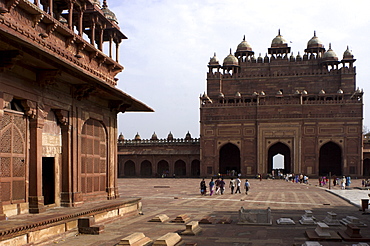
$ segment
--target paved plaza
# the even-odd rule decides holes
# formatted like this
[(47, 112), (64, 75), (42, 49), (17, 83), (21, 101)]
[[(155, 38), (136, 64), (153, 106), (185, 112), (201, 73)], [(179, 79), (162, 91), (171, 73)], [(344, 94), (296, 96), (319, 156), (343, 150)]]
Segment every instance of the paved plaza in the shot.
[[(203, 230), (198, 236), (182, 236), (183, 241), (192, 245), (222, 245), (244, 246), (267, 245), (300, 245), (309, 240), (305, 234), (305, 230), (314, 230), (316, 225), (302, 225), (298, 222), (306, 210), (311, 210), (318, 221), (324, 220), (328, 212), (333, 212), (337, 214), (337, 218), (341, 219), (347, 216), (354, 216), (369, 226), (362, 227), (360, 232), (363, 237), (370, 237), (370, 215), (364, 215), (359, 209), (361, 198), (368, 198), (369, 191), (354, 189), (354, 187), (361, 187), (361, 180), (352, 180), (351, 189), (342, 190), (338, 187), (331, 187), (331, 193), (327, 191), (328, 187), (318, 187), (316, 180), (310, 180), (310, 185), (288, 182), (281, 180), (265, 180), (250, 179), (251, 189), (249, 193), (231, 194), (228, 185), (224, 195), (201, 196), (199, 190), (199, 179), (160, 178), (154, 179), (126, 178), (118, 180), (121, 197), (142, 197), (143, 215), (138, 215), (134, 217), (121, 219), (105, 225), (105, 231), (99, 235), (82, 235), (75, 232), (64, 234), (57, 239), (47, 243), (47, 245), (115, 245), (123, 238), (136, 232), (142, 232), (153, 241), (169, 232), (180, 232), (185, 229), (185, 225), (168, 222), (147, 222), (158, 214), (165, 214), (172, 220), (181, 214), (187, 214), (191, 221), (198, 221), (207, 216), (216, 219), (213, 224), (199, 224)], [(271, 208), (273, 220), (273, 225), (238, 225), (238, 210), (242, 207), (249, 209), (264, 209)], [(296, 221), (296, 225), (277, 225), (276, 220), (280, 218), (290, 218)], [(352, 245), (356, 242), (325, 242), (321, 245)], [(231, 224), (216, 224), (215, 222), (223, 217), (232, 219)], [(344, 230), (346, 226), (339, 226), (331, 228), (335, 231)], [(226, 179), (227, 184), (230, 180)]]

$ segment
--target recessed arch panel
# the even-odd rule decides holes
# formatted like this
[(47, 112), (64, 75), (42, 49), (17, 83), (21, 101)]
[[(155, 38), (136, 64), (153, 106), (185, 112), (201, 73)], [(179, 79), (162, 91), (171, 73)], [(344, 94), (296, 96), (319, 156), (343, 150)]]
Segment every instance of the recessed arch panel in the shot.
[(240, 173), (241, 170), (240, 165), (240, 152), (239, 148), (235, 145), (231, 143), (228, 143), (221, 147), (219, 154), (219, 173), (224, 174), (226, 174), (233, 171), (233, 169), (236, 173)]
[(330, 171), (332, 175), (334, 175), (338, 176), (342, 175), (342, 153), (341, 149), (339, 145), (331, 141), (321, 146), (320, 150), (319, 163), (319, 175), (322, 176), (329, 175)]

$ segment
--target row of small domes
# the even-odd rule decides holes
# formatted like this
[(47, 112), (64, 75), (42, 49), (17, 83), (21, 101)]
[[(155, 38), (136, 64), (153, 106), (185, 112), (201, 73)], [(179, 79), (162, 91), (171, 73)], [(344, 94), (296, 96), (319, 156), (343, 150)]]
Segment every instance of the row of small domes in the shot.
[[(307, 46), (307, 50), (311, 49), (325, 51), (323, 44), (316, 35), (316, 32), (314, 32), (314, 36), (308, 41)], [(254, 53), (250, 44), (246, 41), (244, 36), (243, 40), (237, 47), (236, 53), (248, 53), (253, 56)], [(278, 35), (273, 39), (271, 44), (271, 48), (287, 48), (287, 41), (281, 36), (280, 29)], [(230, 48), (230, 54), (224, 59), (223, 64), (225, 66), (232, 65), (238, 65), (239, 63), (238, 59), (233, 55)], [(333, 60), (337, 61), (338, 59), (337, 55), (332, 49), (329, 43), (329, 48), (323, 55), (324, 60)], [(353, 59), (353, 55), (348, 46), (343, 55), (343, 59), (347, 59), (351, 60)], [(210, 60), (209, 65), (219, 65), (219, 61), (215, 54)], [(261, 55), (260, 53), (258, 59), (262, 59)], [(297, 57), (298, 59), (300, 56), (299, 51)], [(293, 54), (290, 56), (293, 57)], [(267, 58), (267, 53), (266, 56)]]
[[(150, 140), (158, 140), (158, 137), (156, 133), (154, 132), (152, 135)], [(189, 131), (188, 131), (186, 135), (185, 136), (185, 140), (189, 140), (191, 139), (191, 135)], [(167, 137), (167, 140), (173, 140), (174, 138), (172, 133), (170, 132)], [(141, 140), (141, 136), (137, 133), (134, 138), (134, 140)], [(122, 133), (121, 133), (118, 138), (118, 140), (124, 140), (124, 137)]]
[[(296, 95), (300, 95), (300, 94), (304, 95), (308, 95), (308, 93), (306, 90), (302, 90), (302, 91), (297, 90), (293, 93)], [(266, 95), (264, 91), (262, 91), (259, 93), (255, 91), (255, 92), (252, 93), (252, 96), (264, 96)], [(242, 96), (240, 92), (236, 92), (235, 97), (236, 98), (241, 98)], [(224, 94), (221, 91), (218, 96), (220, 98), (225, 98)], [(319, 91), (319, 95), (323, 95), (327, 93), (322, 89), (323, 90)], [(342, 94), (344, 93), (342, 89), (339, 89), (336, 93), (338, 94)], [(202, 96), (202, 99), (207, 99), (208, 97), (205, 92)], [(283, 93), (280, 89), (276, 94), (277, 95), (283, 95)], [(357, 89), (356, 93), (361, 93), (360, 89)]]

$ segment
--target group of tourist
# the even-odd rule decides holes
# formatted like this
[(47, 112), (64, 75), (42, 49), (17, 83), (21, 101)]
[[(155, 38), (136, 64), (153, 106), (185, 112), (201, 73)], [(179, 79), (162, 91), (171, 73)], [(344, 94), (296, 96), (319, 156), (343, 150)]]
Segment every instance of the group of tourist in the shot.
[[(218, 195), (223, 195), (225, 192), (225, 188), (226, 184), (224, 180), (224, 178), (217, 178), (215, 181), (212, 177), (211, 179), (207, 186), (205, 179), (203, 178), (201, 182), (200, 183), (200, 189), (201, 195), (207, 195), (207, 187), (209, 188), (209, 195), (212, 196), (213, 194)], [(241, 180), (238, 176), (236, 179), (232, 178), (231, 178), (229, 182), (229, 187), (232, 195), (233, 194), (241, 193), (241, 188), (242, 182)], [(248, 194), (248, 192), (250, 188), (250, 184), (247, 178), (244, 184), (245, 194)]]

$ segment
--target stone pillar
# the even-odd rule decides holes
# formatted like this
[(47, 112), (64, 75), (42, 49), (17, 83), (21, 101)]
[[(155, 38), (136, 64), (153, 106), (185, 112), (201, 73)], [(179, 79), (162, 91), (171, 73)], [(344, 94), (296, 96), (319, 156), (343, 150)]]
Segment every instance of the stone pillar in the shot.
[(110, 118), (107, 129), (108, 135), (108, 158), (107, 163), (108, 161), (107, 175), (108, 186), (107, 188), (108, 194), (108, 198), (109, 200), (118, 198), (119, 197), (117, 184), (117, 171), (118, 173), (117, 166), (117, 119), (116, 115), (112, 115)]
[(46, 209), (44, 205), (44, 198), (42, 192), (42, 135), (44, 123), (44, 116), (47, 113), (38, 108), (37, 110), (35, 109), (30, 101), (25, 102), (32, 107), (26, 108), (26, 113), (30, 118), (30, 141), (29, 182), (29, 213), (40, 213), (45, 211)]
[(75, 1), (70, 1), (72, 0), (68, 1), (68, 9), (69, 7), (68, 14), (68, 26), (72, 31), (73, 27), (73, 6), (74, 8), (73, 3)]

